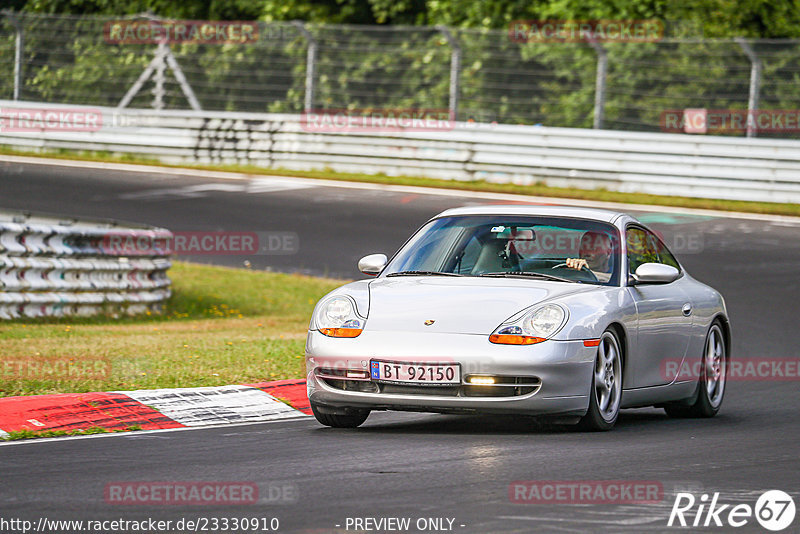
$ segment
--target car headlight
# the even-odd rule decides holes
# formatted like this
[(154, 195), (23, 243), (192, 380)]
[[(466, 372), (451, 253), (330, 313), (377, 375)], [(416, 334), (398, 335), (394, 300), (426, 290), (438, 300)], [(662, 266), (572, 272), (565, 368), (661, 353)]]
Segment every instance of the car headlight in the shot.
[(355, 305), (350, 298), (343, 296), (338, 296), (330, 299), (325, 302), (319, 307), (315, 320), (317, 327), (322, 334), (332, 337), (343, 337), (350, 338), (357, 337), (362, 332), (365, 320), (357, 314)]
[(535, 308), (518, 319), (514, 319), (499, 326), (489, 337), (490, 342), (498, 344), (529, 345), (545, 341), (560, 331), (566, 322), (568, 312), (562, 307), (553, 303)]

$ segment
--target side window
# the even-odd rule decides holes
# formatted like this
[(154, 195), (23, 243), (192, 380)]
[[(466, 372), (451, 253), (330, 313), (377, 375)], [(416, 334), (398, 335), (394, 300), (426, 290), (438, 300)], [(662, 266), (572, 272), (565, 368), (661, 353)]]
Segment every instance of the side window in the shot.
[(644, 263), (659, 263), (669, 265), (676, 268), (680, 268), (677, 261), (658, 237), (651, 232), (637, 227), (629, 227), (626, 233), (627, 250), (629, 267), (629, 273), (633, 274), (638, 267)]
[(626, 232), (626, 237), (629, 271), (632, 275), (641, 264), (652, 262), (658, 262), (658, 256), (657, 251), (654, 245), (654, 241), (647, 231), (636, 227), (630, 227)]
[(661, 241), (657, 239), (656, 244), (658, 248), (658, 252), (660, 263), (666, 264), (676, 268), (680, 270), (680, 267), (676, 259)]

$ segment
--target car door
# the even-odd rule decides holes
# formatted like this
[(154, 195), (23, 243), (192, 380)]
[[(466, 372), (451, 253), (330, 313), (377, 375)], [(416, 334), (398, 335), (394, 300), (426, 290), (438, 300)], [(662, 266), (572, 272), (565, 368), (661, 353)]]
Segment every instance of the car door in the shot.
[[(634, 368), (633, 383), (628, 386), (635, 388), (662, 385), (672, 381), (685, 356), (692, 332), (692, 304), (685, 287), (689, 280), (682, 273), (679, 278), (669, 283), (634, 283), (629, 280), (628, 290), (635, 304), (637, 315), (636, 339), (632, 345), (632, 357)], [(650, 262), (666, 264), (681, 269), (677, 261), (658, 237), (647, 229), (637, 225), (629, 225), (626, 229), (626, 243), (628, 274), (632, 275), (640, 264)]]

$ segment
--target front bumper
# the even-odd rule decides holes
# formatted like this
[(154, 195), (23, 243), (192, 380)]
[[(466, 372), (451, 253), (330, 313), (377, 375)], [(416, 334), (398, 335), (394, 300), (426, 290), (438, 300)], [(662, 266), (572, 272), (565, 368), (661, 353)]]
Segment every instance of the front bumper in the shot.
[[(587, 412), (596, 348), (584, 346), (582, 341), (546, 341), (535, 345), (521, 346), (492, 344), (484, 335), (404, 332), (364, 332), (356, 338), (331, 338), (313, 330), (308, 333), (306, 348), (307, 384), (309, 400), (319, 407), (335, 412), (351, 408), (450, 413), (480, 413), (581, 416)], [(392, 390), (375, 392), (347, 390), (334, 386), (330, 379), (319, 376), (323, 369), (368, 371), (371, 359), (419, 363), (432, 362), (457, 362), (461, 365), (462, 385), (473, 391), (482, 386), (467, 386), (463, 377), (473, 374), (513, 377), (537, 378), (539, 385), (535, 388), (519, 388), (513, 394), (500, 396), (463, 394), (467, 388), (442, 388), (438, 386), (386, 388)], [(367, 388), (380, 389), (368, 379), (359, 382)]]

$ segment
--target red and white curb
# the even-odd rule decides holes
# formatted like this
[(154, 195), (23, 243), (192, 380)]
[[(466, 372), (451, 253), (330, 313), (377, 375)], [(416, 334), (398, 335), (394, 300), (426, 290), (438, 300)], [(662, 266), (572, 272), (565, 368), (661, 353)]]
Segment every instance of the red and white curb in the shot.
[(310, 412), (306, 391), (305, 380), (285, 380), (273, 382), (212, 387), (181, 388), (93, 393), (62, 394), (0, 398), (0, 438), (14, 431), (74, 430), (100, 427), (110, 430), (123, 430), (133, 426), (146, 430), (208, 426), (269, 421), (307, 416)]

